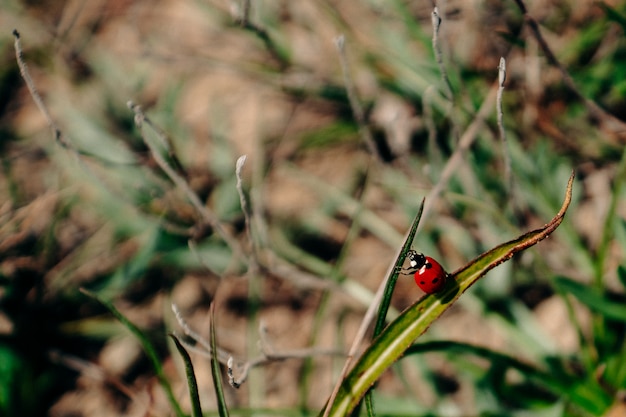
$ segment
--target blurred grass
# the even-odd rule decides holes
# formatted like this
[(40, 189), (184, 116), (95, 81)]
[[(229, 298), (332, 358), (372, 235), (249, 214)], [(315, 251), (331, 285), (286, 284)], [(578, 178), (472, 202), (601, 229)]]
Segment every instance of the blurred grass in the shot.
[[(437, 181), (462, 131), (471, 121), (497, 76), (497, 59), (506, 55), (509, 71), (503, 106), (515, 187), (508, 193), (494, 110), (417, 236), (414, 247), (438, 259), (451, 271), (487, 249), (545, 221), (560, 205), (563, 181), (574, 166), (578, 173), (572, 209), (554, 237), (490, 274), (463, 297), (454, 311), (434, 324), (415, 351), (439, 351), (407, 357), (374, 391), (376, 410), (380, 415), (606, 415), (610, 406), (621, 402), (626, 384), (626, 358), (623, 272), (625, 247), (624, 134), (591, 117), (536, 50), (513, 3), (485, 2), (477, 10), (461, 5), (443, 11), (441, 44), (455, 99), (452, 105), (437, 91), (441, 83), (431, 46), (430, 5), (409, 2), (253, 4), (250, 22), (265, 31), (243, 30), (223, 3), (171, 2), (23, 4), (9, 1), (0, 6), (2, 18), (0, 87), (2, 171), (0, 175), (0, 325), (0, 415), (44, 415), (60, 397), (77, 390), (75, 374), (49, 357), (53, 349), (99, 363), (104, 323), (95, 319), (103, 310), (76, 293), (81, 285), (166, 322), (159, 307), (145, 307), (162, 294), (171, 294), (191, 275), (214, 279), (197, 257), (222, 276), (219, 295), (208, 290), (204, 302), (216, 298), (218, 336), (238, 355), (245, 355), (232, 327), (254, 310), (276, 328), (276, 349), (305, 341), (346, 350), (363, 311), (380, 281), (419, 203)], [(585, 96), (624, 120), (625, 3), (584, 5), (563, 2), (530, 11)], [(143, 142), (124, 103), (131, 98), (171, 137), (189, 185), (242, 242), (247, 242), (234, 179), (234, 160), (246, 152), (252, 167), (243, 180), (255, 184), (253, 231), (261, 237), (260, 274), (248, 276), (232, 268), (228, 246), (199, 223), (191, 205), (159, 170)], [(340, 361), (313, 358), (304, 367), (296, 360), (252, 372), (255, 386), (227, 394), (233, 413), (317, 414), (328, 396)], [(392, 149), (385, 163), (369, 162), (351, 114), (332, 38), (343, 32), (354, 81), (380, 146)], [(26, 59), (55, 120), (80, 151), (80, 163), (54, 143), (18, 77), (9, 30), (20, 29)], [(291, 274), (276, 274), (273, 257), (319, 279), (341, 282), (342, 291), (298, 287)], [(393, 306), (400, 311), (421, 295), (410, 284), (400, 282)], [(254, 278), (258, 300), (243, 300), (235, 285)], [(501, 358), (517, 358), (534, 371), (509, 372)], [(405, 141), (394, 154), (390, 127), (400, 129)], [(533, 373), (539, 368), (553, 384), (547, 387)], [(258, 336), (252, 327), (245, 337), (253, 348)], [(399, 99), (393, 107), (383, 107), (387, 94)], [(200, 387), (203, 404), (214, 400)], [(188, 239), (196, 241), (197, 254), (188, 249)], [(185, 379), (171, 372), (172, 385)], [(190, 312), (202, 310), (202, 303), (188, 306)], [(169, 352), (159, 350), (159, 359), (166, 362)], [(119, 378), (139, 378), (131, 370)], [(307, 389), (294, 393), (302, 380)]]

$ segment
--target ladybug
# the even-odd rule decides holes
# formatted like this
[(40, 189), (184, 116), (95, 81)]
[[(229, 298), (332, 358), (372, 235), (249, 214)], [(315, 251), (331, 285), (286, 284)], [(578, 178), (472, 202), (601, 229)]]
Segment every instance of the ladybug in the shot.
[(438, 262), (432, 258), (419, 253), (414, 250), (410, 250), (407, 254), (410, 262), (410, 268), (406, 269), (412, 272), (414, 271), (414, 278), (417, 286), (427, 294), (433, 294), (439, 292), (445, 287), (448, 274)]

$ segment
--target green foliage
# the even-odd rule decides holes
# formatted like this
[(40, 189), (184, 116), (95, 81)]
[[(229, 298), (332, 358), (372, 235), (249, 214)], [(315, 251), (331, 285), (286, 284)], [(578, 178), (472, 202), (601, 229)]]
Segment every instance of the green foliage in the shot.
[(184, 414), (172, 390), (170, 382), (164, 373), (161, 360), (154, 345), (145, 333), (143, 332), (124, 315), (110, 302), (83, 288), (82, 292), (90, 297), (95, 299), (108, 309), (111, 314), (118, 320), (138, 339), (150, 361), (161, 385), (166, 394), (171, 407), (178, 417), (184, 417)]
[(185, 368), (191, 401), (192, 407), (192, 417), (201, 417), (202, 413), (198, 390), (198, 386), (191, 358), (182, 344), (176, 336), (170, 333), (170, 336), (174, 343), (185, 364)]
[[(328, 405), (330, 409), (329, 416), (343, 416), (349, 414), (369, 388), (378, 380), (384, 371), (403, 355), (417, 337), (424, 333), (436, 319), (440, 316), (472, 285), (494, 267), (510, 259), (516, 252), (523, 251), (549, 236), (560, 224), (570, 203), (574, 174), (569, 181), (563, 206), (555, 218), (543, 228), (525, 234), (516, 239), (498, 246), (485, 253), (451, 275), (445, 289), (438, 293), (425, 296), (406, 310), (379, 335), (359, 359), (343, 382), (335, 400)], [(397, 266), (403, 263), (398, 259), (394, 274), (398, 275)], [(408, 240), (404, 246), (405, 251), (411, 246)], [(412, 230), (415, 233), (417, 220)]]
[[(81, 286), (98, 292), (100, 301), (139, 339), (175, 415), (184, 415), (156, 347), (165, 337), (167, 321), (159, 315), (159, 334), (149, 336), (114, 307), (113, 302), (148, 303), (187, 279), (201, 277), (203, 292), (199, 299), (220, 308), (219, 321), (210, 323), (212, 350), (217, 352), (216, 328), (228, 328), (218, 342), (251, 361), (256, 355), (256, 317), (290, 317), (294, 341), (346, 350), (358, 315), (373, 302), (376, 285), (385, 279), (371, 276), (403, 243), (401, 238), (423, 197), (429, 196), (419, 232), (415, 222), (388, 281), (373, 332), (375, 337), (346, 378), (330, 411), (343, 416), (368, 390), (372, 394), (361, 413), (395, 416), (448, 414), (496, 416), (605, 416), (626, 391), (626, 262), (626, 221), (624, 217), (626, 162), (623, 127), (626, 91), (626, 4), (562, 2), (524, 16), (515, 2), (486, 2), (479, 8), (440, 9), (444, 78), (433, 50), (429, 5), (397, 0), (333, 3), (320, 2), (254, 3), (248, 19), (213, 2), (191, 2), (176, 13), (141, 13), (145, 4), (106, 6), (93, 17), (60, 4), (5, 2), (1, 13), (23, 33), (24, 56), (53, 119), (75, 149), (60, 147), (29, 102), (15, 63), (8, 29), (0, 38), (7, 64), (0, 71), (1, 144), (0, 211), (0, 415), (41, 415), (72, 385), (77, 374), (54, 360), (58, 352), (93, 361), (103, 343), (123, 331), (78, 293)], [(296, 359), (278, 362), (267, 371), (255, 367), (243, 391), (222, 387), (218, 357), (212, 355), (211, 366), (220, 416), (229, 414), (224, 397), (233, 397), (250, 408), (229, 410), (233, 414), (315, 415), (343, 362), (307, 358), (304, 367)], [(456, 285), (407, 307), (420, 293), (409, 291), (397, 273), (410, 244), (453, 269)], [(493, 105), (459, 159), (452, 158), (493, 88), (500, 54), (510, 64), (503, 105), (507, 144), (501, 143)], [(575, 166), (578, 176), (570, 209), (558, 232), (536, 249), (525, 247), (543, 232), (534, 232), (512, 240), (522, 230), (535, 229), (560, 208), (564, 180)], [(368, 123), (356, 123), (330, 37), (345, 34), (347, 56)], [(279, 366), (297, 375), (299, 398), (278, 409), (265, 409), (266, 391), (292, 388), (265, 385)], [(442, 313), (458, 299), (449, 315), (464, 314), (475, 320), (468, 332), (485, 327), (496, 334), (497, 347), (454, 340), (461, 336)], [(147, 140), (223, 226), (232, 242), (203, 217), (180, 186), (156, 163)], [(573, 332), (574, 340), (565, 350), (558, 335), (547, 333), (538, 310), (550, 301), (566, 311), (559, 324)], [(174, 342), (185, 363), (193, 415), (201, 415), (199, 398), (206, 388), (197, 386), (190, 357), (176, 338)], [(243, 218), (233, 165), (241, 151), (250, 157), (243, 181), (252, 219)], [(579, 90), (574, 92), (531, 32), (532, 17)], [(359, 133), (375, 127), (380, 146), (392, 148), (386, 161), (369, 159)], [(133, 99), (154, 119), (152, 129), (139, 130), (124, 103)], [(232, 334), (242, 319), (249, 319), (245, 349)], [(590, 110), (587, 99), (616, 116), (614, 121)], [(523, 249), (523, 253), (477, 282), (488, 270)], [(49, 196), (56, 198), (53, 210), (42, 207)], [(239, 279), (251, 287), (242, 293)]]
[(218, 403), (218, 412), (220, 417), (228, 417), (229, 415), (228, 409), (226, 404), (224, 391), (222, 383), (220, 366), (217, 355), (218, 347), (217, 343), (214, 307), (213, 304), (210, 312), (211, 316), (210, 345), (212, 354), (211, 355), (211, 373)]

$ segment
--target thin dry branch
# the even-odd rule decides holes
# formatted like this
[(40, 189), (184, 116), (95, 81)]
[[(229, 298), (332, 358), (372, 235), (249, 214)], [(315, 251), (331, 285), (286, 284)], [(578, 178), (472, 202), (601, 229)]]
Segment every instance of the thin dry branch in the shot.
[(432, 44), (437, 64), (438, 64), (444, 85), (447, 98), (451, 101), (453, 100), (453, 94), (451, 84), (448, 76), (447, 71), (443, 62), (443, 56), (441, 48), (439, 42), (439, 32), (442, 20), (439, 13), (438, 7), (434, 7), (434, 8), (431, 14), (431, 19), (433, 30)]
[[(464, 156), (476, 138), (480, 129), (491, 112), (495, 103), (498, 89), (497, 82), (490, 90), (488, 94), (471, 123), (461, 136), (453, 153), (446, 163), (439, 179), (426, 198), (422, 218), (427, 218), (430, 211), (445, 187), (456, 170), (462, 162)], [(422, 221), (418, 227), (418, 231), (426, 223)]]
[[(237, 365), (239, 377), (234, 376), (235, 361), (233, 355), (223, 349), (217, 348), (217, 358), (219, 362), (226, 365), (230, 385), (238, 389), (247, 379), (251, 369), (274, 362), (292, 359), (303, 359), (316, 356), (344, 356), (344, 353), (335, 349), (308, 348), (277, 351), (271, 347), (265, 326), (261, 323), (259, 327), (259, 342), (261, 355), (248, 361), (239, 362)], [(172, 309), (178, 322), (184, 333), (186, 335), (197, 343), (200, 347), (192, 345), (185, 341), (181, 341), (185, 348), (204, 357), (211, 357), (212, 350), (209, 342), (187, 324), (176, 305), (172, 303)]]
[(51, 130), (55, 141), (65, 148), (70, 149), (76, 154), (76, 150), (58, 127), (47, 108), (32, 79), (28, 70), (27, 64), (23, 58), (23, 52), (21, 47), (20, 34), (15, 28), (13, 31), (14, 41), (14, 46), (16, 53), (16, 57), (20, 73), (26, 84), (29, 91), (39, 110), (43, 115), (46, 120), (46, 122)]
[(155, 145), (146, 135), (143, 128), (145, 124), (150, 127), (163, 143), (169, 140), (160, 136), (164, 133), (154, 125), (145, 114), (140, 106), (131, 101), (126, 104), (135, 114), (135, 123), (140, 130), (143, 141), (150, 150), (153, 157), (159, 166), (176, 186), (184, 193), (199, 214), (201, 220), (206, 224), (212, 227), (215, 231), (227, 244), (233, 251), (234, 258), (246, 261), (238, 241), (235, 238), (228, 230), (224, 228), (215, 214), (204, 205), (200, 199), (187, 182), (188, 181), (174, 170), (161, 154), (160, 150)]
[[(210, 343), (205, 339), (198, 333), (192, 329), (184, 319), (182, 315), (176, 304), (172, 303), (171, 307), (177, 321), (179, 325), (183, 330), (184, 334), (192, 339), (202, 346), (201, 347), (205, 349), (204, 351), (195, 347), (191, 346), (193, 350), (199, 353), (205, 353), (211, 356), (211, 350)], [(220, 363), (226, 364), (230, 355), (227, 351), (218, 348), (217, 356)]]
[(382, 160), (370, 129), (369, 128), (366, 121), (365, 112), (357, 96), (356, 89), (350, 73), (350, 68), (345, 50), (345, 37), (342, 35), (335, 38), (335, 45), (338, 52), (340, 65), (341, 66), (347, 95), (354, 117), (359, 127), (359, 131), (362, 139), (371, 154)]
[(251, 211), (250, 211), (246, 197), (244, 193), (241, 173), (246, 161), (246, 155), (242, 155), (237, 159), (235, 172), (236, 180), (236, 188), (239, 196), (241, 208), (244, 215), (246, 231), (250, 245), (250, 249), (249, 272), (252, 278), (254, 277), (259, 269), (259, 266), (257, 258), (257, 252), (254, 238), (252, 230)]
[(584, 96), (564, 66), (560, 62), (547, 43), (540, 30), (539, 25), (535, 19), (529, 14), (527, 9), (523, 0), (514, 0), (520, 10), (524, 14), (524, 19), (532, 34), (547, 58), (549, 63), (558, 69), (565, 84), (584, 104), (590, 114), (597, 119), (607, 122), (607, 126), (615, 132), (623, 135), (626, 130), (626, 124), (599, 106), (598, 104)]
[(294, 349), (283, 351), (277, 351), (270, 347), (268, 339), (264, 332), (262, 324), (260, 327), (260, 344), (261, 355), (240, 365), (239, 378), (235, 378), (233, 370), (233, 364), (234, 360), (230, 357), (227, 363), (229, 380), (233, 387), (238, 388), (246, 381), (251, 369), (271, 363), (293, 359), (303, 359), (320, 356), (344, 356), (344, 352), (334, 349), (308, 348), (298, 349)]
[[(139, 211), (137, 207), (124, 196), (114, 190), (110, 187), (83, 161), (81, 153), (72, 143), (70, 139), (66, 136), (56, 123), (43, 99), (39, 93), (28, 69), (26, 62), (23, 57), (23, 51), (21, 45), (20, 35), (18, 31), (14, 29), (13, 34), (15, 39), (14, 46), (16, 54), (16, 58), (21, 75), (25, 82), (30, 94), (39, 110), (45, 118), (46, 122), (52, 133), (53, 139), (75, 159), (77, 163), (89, 177), (92, 180), (101, 187), (117, 197), (134, 210)], [(191, 235), (191, 230), (179, 226), (169, 222), (159, 217), (155, 219), (154, 216), (148, 213), (141, 213), (152, 218), (162, 227), (172, 233), (187, 236)]]
[(243, 0), (241, 6), (237, 5), (234, 1), (231, 1), (231, 13), (236, 23), (243, 29), (251, 32), (264, 43), (265, 47), (272, 57), (277, 62), (281, 69), (285, 69), (289, 64), (288, 60), (278, 44), (273, 40), (268, 30), (253, 22), (251, 18), (252, 6), (251, 0)]
[(499, 133), (502, 144), (504, 157), (505, 171), (505, 182), (510, 195), (511, 195), (513, 189), (511, 167), (511, 163), (507, 140), (504, 125), (502, 104), (504, 88), (504, 84), (506, 79), (506, 61), (504, 57), (501, 57), (498, 68), (499, 72), (497, 97), (496, 100), (497, 122), (499, 130)]

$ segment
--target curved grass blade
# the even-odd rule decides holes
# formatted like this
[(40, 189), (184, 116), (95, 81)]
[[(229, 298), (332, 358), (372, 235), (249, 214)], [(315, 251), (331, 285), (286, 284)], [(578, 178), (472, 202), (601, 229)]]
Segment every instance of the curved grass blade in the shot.
[(176, 347), (184, 362), (188, 386), (189, 386), (190, 395), (192, 410), (192, 417), (202, 417), (202, 413), (196, 377), (191, 359), (187, 351), (177, 337), (173, 334), (168, 334), (174, 342)]
[(388, 367), (392, 365), (411, 345), (416, 338), (425, 332), (432, 323), (447, 309), (472, 285), (490, 270), (509, 259), (516, 253), (531, 247), (547, 237), (561, 224), (571, 200), (574, 175), (573, 171), (568, 183), (563, 205), (555, 217), (543, 227), (527, 233), (515, 239), (498, 246), (480, 256), (452, 274), (445, 289), (441, 292), (423, 297), (405, 311), (385, 329), (359, 359), (353, 368), (343, 381), (334, 401), (330, 405), (329, 416), (345, 416), (357, 405), (362, 397)]
[(576, 297), (579, 301), (588, 307), (592, 310), (601, 314), (607, 318), (624, 322), (626, 321), (626, 305), (621, 302), (611, 300), (601, 291), (588, 285), (583, 284), (564, 277), (557, 277), (554, 282), (558, 290), (563, 294), (571, 294)]
[(177, 417), (186, 417), (176, 399), (170, 384), (163, 370), (160, 359), (155, 348), (152, 343), (144, 333), (135, 325), (116, 309), (114, 305), (110, 302), (101, 298), (94, 293), (83, 288), (79, 290), (84, 294), (96, 300), (105, 307), (139, 340), (152, 365), (158, 380), (166, 394), (169, 402)]
[(549, 368), (545, 370), (529, 364), (509, 355), (481, 346), (466, 343), (447, 341), (432, 341), (413, 345), (404, 353), (407, 355), (438, 351), (458, 355), (472, 355), (489, 361), (493, 367), (494, 366), (501, 370), (507, 368), (514, 369), (539, 386), (543, 387), (558, 398), (567, 398), (570, 402), (591, 415), (603, 415), (610, 406), (612, 402), (611, 396), (598, 384), (594, 381), (590, 383), (586, 378), (575, 377), (557, 363), (553, 363)]
[[(425, 199), (422, 199), (418, 212), (415, 218), (392, 271), (386, 282), (386, 284), (379, 308), (373, 333), (374, 338), (380, 334), (384, 328), (393, 293), (400, 271), (413, 242), (423, 211)], [(374, 416), (374, 406), (370, 388), (365, 396), (365, 403), (368, 416)]]
[(511, 356), (485, 347), (462, 342), (449, 341), (443, 340), (436, 340), (412, 345), (405, 353), (405, 356), (430, 352), (444, 352), (448, 353), (472, 355), (489, 360), (491, 362), (498, 362), (503, 367), (516, 369), (526, 376), (533, 377), (544, 380), (547, 384), (551, 381), (545, 379), (550, 375), (518, 359)]
[(213, 352), (218, 352), (217, 345), (215, 327), (215, 322), (214, 303), (212, 303), (210, 307), (210, 335), (211, 357), (211, 371), (218, 404), (218, 412), (220, 417), (228, 417), (229, 414), (225, 399), (222, 382), (220, 364), (217, 355)]

